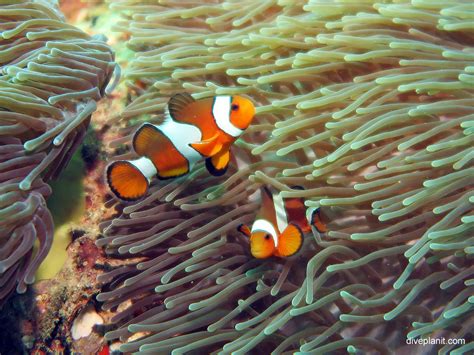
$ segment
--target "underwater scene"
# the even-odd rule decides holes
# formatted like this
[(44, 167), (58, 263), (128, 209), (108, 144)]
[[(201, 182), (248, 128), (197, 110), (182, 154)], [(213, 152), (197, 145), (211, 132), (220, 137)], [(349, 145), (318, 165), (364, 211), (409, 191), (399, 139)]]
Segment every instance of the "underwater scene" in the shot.
[(0, 0), (0, 355), (93, 354), (256, 354), (474, 354), (474, 2), (470, 0)]

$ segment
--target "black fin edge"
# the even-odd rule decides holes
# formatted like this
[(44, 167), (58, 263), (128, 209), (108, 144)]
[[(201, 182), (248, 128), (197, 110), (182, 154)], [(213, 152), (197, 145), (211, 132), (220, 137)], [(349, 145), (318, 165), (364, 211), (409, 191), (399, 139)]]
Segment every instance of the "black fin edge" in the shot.
[(212, 163), (211, 159), (213, 159), (210, 157), (205, 160), (205, 164), (207, 169), (211, 175), (216, 176), (221, 176), (225, 174), (228, 168), (228, 164), (229, 165), (228, 163), (225, 168), (221, 169), (216, 169)]
[(303, 186), (299, 185), (298, 185), (291, 186), (291, 189), (296, 190), (305, 190), (305, 188)]
[(262, 188), (263, 190), (267, 195), (269, 197), (272, 199), (273, 199), (273, 194), (268, 186), (265, 186)]
[(158, 131), (154, 125), (148, 122), (145, 122), (137, 129), (133, 135), (132, 142), (132, 147), (134, 151), (138, 154), (138, 153), (135, 148), (135, 143), (138, 135), (140, 131), (144, 129), (145, 127), (150, 126)]
[(106, 169), (106, 176), (107, 184), (110, 189), (117, 198), (124, 201), (131, 202), (136, 201), (141, 199), (145, 196), (148, 191), (149, 187), (149, 183), (145, 176), (144, 176), (142, 172), (137, 169), (142, 175), (145, 179), (147, 183), (147, 187), (144, 194), (136, 198), (129, 198), (121, 197), (120, 193), (115, 189), (111, 183), (111, 179), (110, 175), (114, 165), (118, 163), (125, 163), (133, 166), (134, 165), (125, 160), (118, 160), (109, 164)]
[(315, 224), (315, 220), (317, 215), (319, 218), (320, 223), (324, 225), (324, 224), (321, 219), (320, 211), (320, 207), (318, 207), (312, 212), (311, 216), (311, 220), (310, 222), (311, 226), (315, 227), (318, 232), (320, 233), (324, 233), (327, 231), (321, 231)]

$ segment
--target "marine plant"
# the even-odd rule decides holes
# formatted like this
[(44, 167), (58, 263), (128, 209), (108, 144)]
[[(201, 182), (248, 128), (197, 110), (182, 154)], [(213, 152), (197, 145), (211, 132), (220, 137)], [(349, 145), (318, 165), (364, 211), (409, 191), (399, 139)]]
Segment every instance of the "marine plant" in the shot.
[(92, 37), (67, 23), (52, 1), (2, 0), (0, 6), (0, 305), (15, 288), (20, 293), (25, 292), (27, 285), (33, 283), (35, 271), (46, 256), (51, 246), (54, 228), (51, 215), (46, 206), (45, 199), (52, 193), (47, 181), (56, 177), (67, 164), (75, 150), (82, 143), (92, 113), (96, 110), (96, 102), (105, 95), (108, 83), (115, 71), (114, 54), (103, 37)]
[[(129, 36), (128, 45), (136, 54), (125, 75), (134, 99), (112, 123), (126, 125), (119, 130), (122, 138), (110, 143), (113, 148), (129, 145), (131, 133), (140, 121), (157, 122), (170, 94), (186, 91), (198, 98), (220, 94), (246, 94), (258, 103), (256, 120), (233, 149), (237, 159), (223, 178), (210, 177), (201, 165), (189, 177), (152, 185), (148, 196), (136, 204), (121, 204), (111, 200), (108, 205), (117, 209), (119, 216), (103, 222), (104, 237), (97, 242), (110, 254), (112, 270), (100, 277), (107, 284), (97, 298), (105, 309), (118, 310), (113, 320), (116, 328), (105, 335), (108, 340), (121, 339), (121, 351), (139, 353), (206, 351), (229, 353), (318, 353), (370, 351), (385, 353), (403, 348), (407, 339), (423, 336), (465, 339), (465, 344), (447, 344), (438, 347), (441, 353), (461, 353), (473, 349), (473, 224), (474, 56), (474, 11), (469, 1), (400, 0), (396, 1), (250, 0), (209, 2), (168, 0), (162, 1), (119, 0), (111, 2), (110, 9), (123, 12), (124, 19), (116, 28)], [(254, 195), (261, 185), (272, 185), (285, 197), (304, 197), (308, 207), (320, 207), (330, 232), (308, 236), (297, 258), (258, 261), (249, 255), (247, 241), (235, 231), (238, 224), (252, 222), (260, 201)], [(130, 151), (119, 158), (134, 157)], [(294, 185), (304, 186), (305, 190), (293, 189)]]

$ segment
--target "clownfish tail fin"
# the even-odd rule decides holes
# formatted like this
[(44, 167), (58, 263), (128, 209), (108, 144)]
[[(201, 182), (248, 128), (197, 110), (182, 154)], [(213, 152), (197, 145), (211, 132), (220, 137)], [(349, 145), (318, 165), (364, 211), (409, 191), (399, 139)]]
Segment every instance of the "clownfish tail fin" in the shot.
[(138, 200), (144, 196), (148, 190), (150, 178), (156, 174), (156, 170), (152, 162), (147, 157), (143, 157), (139, 159), (130, 161), (124, 160), (112, 162), (107, 168), (106, 171), (107, 182), (110, 188), (117, 197), (123, 200), (130, 201)]
[(281, 234), (279, 237), (277, 250), (279, 255), (284, 257), (288, 257), (298, 252), (301, 247), (303, 243), (303, 233), (300, 227), (296, 224), (290, 223)]
[(320, 208), (317, 208), (311, 211), (310, 220), (310, 224), (316, 228), (318, 232), (323, 233), (327, 232), (327, 226), (323, 223), (321, 219)]

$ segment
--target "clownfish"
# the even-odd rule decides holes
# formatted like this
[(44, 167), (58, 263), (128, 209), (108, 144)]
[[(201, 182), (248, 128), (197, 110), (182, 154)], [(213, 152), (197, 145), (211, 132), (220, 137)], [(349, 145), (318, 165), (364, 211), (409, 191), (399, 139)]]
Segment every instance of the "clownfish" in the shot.
[(325, 224), (321, 220), (320, 209), (309, 209), (307, 214), (303, 198), (291, 198), (283, 199), (277, 192), (273, 193), (267, 188), (263, 188), (262, 195), (262, 206), (253, 224), (251, 229), (245, 225), (238, 226), (238, 231), (242, 233), (250, 239), (250, 251), (253, 257), (261, 259), (273, 256), (280, 257), (288, 257), (293, 255), (298, 252), (302, 245), (304, 233), (311, 231), (311, 225), (315, 227), (319, 232), (323, 233), (327, 231)]
[(187, 174), (197, 162), (205, 159), (206, 168), (212, 175), (219, 176), (224, 174), (227, 169), (230, 159), (230, 146), (244, 131), (251, 123), (255, 114), (255, 108), (251, 100), (240, 96), (218, 96), (196, 100), (189, 94), (181, 93), (173, 96), (169, 101), (165, 110), (164, 121), (160, 124), (143, 123), (134, 134), (132, 143), (134, 151), (141, 157), (135, 160), (123, 160), (112, 162), (106, 169), (107, 181), (110, 188), (118, 198), (125, 200), (137, 200), (144, 196), (148, 189), (151, 179), (155, 176), (159, 179), (172, 179)]

